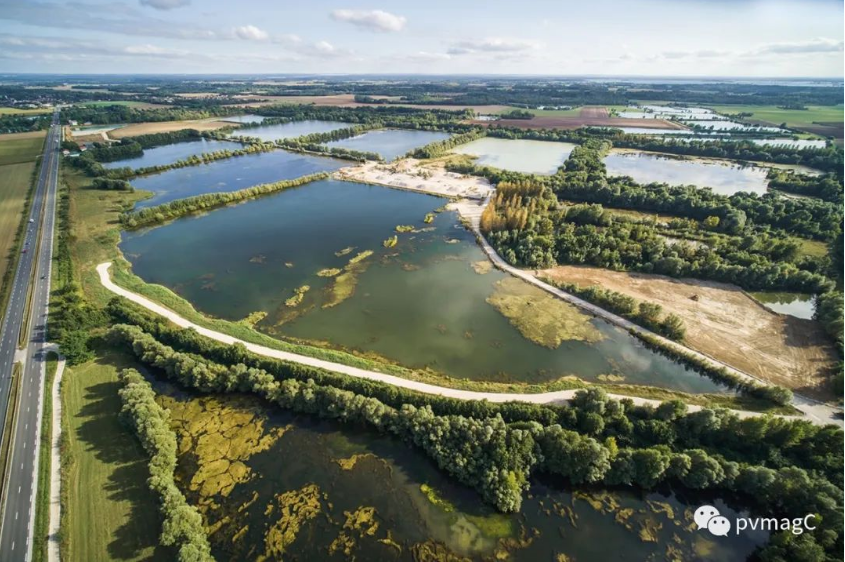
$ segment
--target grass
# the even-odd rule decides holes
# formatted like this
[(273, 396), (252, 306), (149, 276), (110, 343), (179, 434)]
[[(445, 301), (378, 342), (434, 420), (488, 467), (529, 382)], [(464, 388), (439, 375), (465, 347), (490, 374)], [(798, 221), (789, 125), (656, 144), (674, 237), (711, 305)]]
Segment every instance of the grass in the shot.
[(754, 114), (750, 119), (768, 122), (775, 126), (785, 122), (790, 127), (805, 127), (820, 122), (842, 122), (845, 115), (845, 106), (841, 105), (834, 106), (807, 106), (808, 110), (794, 110), (782, 109), (774, 105), (714, 105), (706, 106), (720, 113), (732, 114), (746, 112)]
[(33, 562), (43, 562), (47, 560), (47, 549), (49, 534), (50, 497), (51, 448), (52, 442), (52, 388), (58, 364), (58, 355), (54, 352), (49, 352), (47, 356), (43, 400), (43, 412), (40, 441), (39, 458), (39, 469), (37, 489), (36, 510), (33, 533), (34, 540), (33, 555)]
[(828, 255), (828, 245), (821, 241), (801, 238), (795, 238), (801, 245), (800, 251), (804, 255), (812, 257), (823, 257)]
[(116, 375), (121, 368), (136, 366), (129, 358), (112, 350), (99, 347), (95, 361), (66, 370), (62, 383), (63, 423), (64, 427), (62, 449), (63, 513), (62, 524), (63, 559), (93, 561), (118, 560), (176, 559), (157, 544), (161, 523), (157, 501), (147, 487), (146, 480), (149, 476), (146, 455), (130, 429), (119, 421), (121, 402), (117, 391), (121, 387)]
[(0, 107), (0, 116), (5, 115), (30, 115), (47, 114), (52, 113), (53, 110), (51, 108), (47, 108), (25, 109), (13, 107)]
[(24, 133), (4, 134), (0, 135), (0, 166), (4, 166), (10, 164), (29, 163), (33, 163), (38, 156), (42, 152), (45, 134), (44, 132), (38, 132), (38, 134), (28, 133)]
[(22, 163), (0, 166), (0, 175), (3, 179), (2, 188), (0, 188), (0, 279), (5, 279), (6, 271), (16, 262), (17, 254), (17, 248), (20, 242), (17, 235), (21, 225), (33, 183), (33, 177), (35, 170), (35, 162), (31, 163)]
[(0, 470), (0, 505), (5, 505), (5, 486), (10, 452), (17, 413), (22, 369), (21, 363), (16, 362), (13, 366), (8, 404), (4, 422), (2, 436), (0, 436)]

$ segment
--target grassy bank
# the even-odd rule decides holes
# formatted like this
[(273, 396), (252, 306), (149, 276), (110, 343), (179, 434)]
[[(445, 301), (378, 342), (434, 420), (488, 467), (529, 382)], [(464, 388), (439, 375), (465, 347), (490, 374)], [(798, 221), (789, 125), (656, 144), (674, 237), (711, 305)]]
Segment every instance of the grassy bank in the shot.
[(32, 558), (34, 562), (43, 562), (47, 560), (47, 551), (49, 532), (50, 498), (51, 449), (52, 441), (52, 417), (53, 413), (52, 394), (53, 385), (58, 365), (58, 355), (54, 352), (49, 352), (47, 356), (43, 398), (43, 412), (40, 436), (38, 481), (37, 488), (36, 509), (33, 532), (33, 549)]
[(117, 375), (119, 369), (136, 366), (129, 358), (108, 349), (97, 349), (97, 360), (66, 370), (64, 375), (62, 389), (64, 435), (62, 444), (63, 474), (62, 558), (66, 560), (94, 561), (117, 560), (172, 560), (157, 544), (161, 524), (157, 499), (150, 495), (146, 482), (148, 476), (147, 457), (130, 430), (118, 421), (121, 404), (117, 391), (120, 387)]

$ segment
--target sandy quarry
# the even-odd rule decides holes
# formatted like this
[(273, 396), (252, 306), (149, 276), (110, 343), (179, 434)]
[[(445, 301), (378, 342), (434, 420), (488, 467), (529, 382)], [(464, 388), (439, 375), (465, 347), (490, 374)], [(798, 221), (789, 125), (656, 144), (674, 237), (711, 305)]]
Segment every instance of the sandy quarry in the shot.
[(537, 273), (556, 279), (585, 286), (596, 285), (628, 295), (636, 299), (660, 304), (666, 312), (672, 312), (683, 318), (687, 329), (685, 344), (691, 348), (718, 359), (736, 368), (763, 379), (817, 398), (830, 399), (830, 395), (819, 387), (824, 380), (826, 370), (832, 368), (835, 360), (835, 351), (817, 323), (771, 312), (734, 285), (688, 279), (674, 279), (662, 276), (620, 272), (588, 267), (559, 266)]
[(423, 164), (417, 159), (408, 158), (388, 163), (370, 162), (354, 167), (343, 168), (334, 173), (338, 179), (363, 182), (450, 197), (482, 200), (495, 190), (486, 179), (458, 174), (446, 171), (442, 162), (435, 162)]

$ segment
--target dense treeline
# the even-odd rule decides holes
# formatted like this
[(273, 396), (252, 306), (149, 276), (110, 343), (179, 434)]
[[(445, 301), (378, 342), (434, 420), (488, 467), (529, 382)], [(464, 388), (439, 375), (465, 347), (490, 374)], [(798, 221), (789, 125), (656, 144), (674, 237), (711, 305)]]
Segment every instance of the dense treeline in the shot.
[(427, 453), (444, 470), (466, 485), (476, 488), (485, 500), (505, 512), (518, 511), (531, 468), (537, 461), (535, 444), (528, 431), (509, 428), (500, 417), (477, 419), (460, 416), (437, 416), (427, 407), (403, 406), (399, 409), (388, 406), (375, 399), (309, 381), (304, 383), (291, 379), (279, 381), (265, 371), (240, 365), (229, 367), (176, 351), (164, 345), (134, 326), (118, 325), (109, 330), (109, 338), (116, 344), (128, 347), (140, 361), (162, 370), (169, 376), (185, 386), (204, 392), (252, 392), (283, 408), (352, 423), (358, 423), (408, 439)]
[[(283, 408), (366, 426), (409, 440), (434, 459), (438, 466), (461, 482), (477, 489), (484, 499), (502, 511), (516, 511), (533, 469), (564, 477), (574, 484), (589, 483), (650, 489), (661, 483), (680, 485), (689, 489), (739, 493), (767, 516), (802, 516), (813, 512), (821, 523), (810, 539), (814, 548), (837, 554), (842, 547), (842, 490), (827, 480), (823, 473), (794, 466), (770, 468), (761, 463), (737, 461), (674, 441), (671, 447), (662, 444), (679, 436), (664, 431), (676, 424), (688, 431), (694, 441), (698, 433), (720, 423), (718, 413), (708, 410), (687, 415), (683, 403), (665, 403), (655, 410), (655, 418), (642, 427), (652, 443), (634, 447), (621, 446), (612, 434), (602, 441), (597, 437), (608, 429), (606, 419), (622, 428), (631, 421), (625, 414), (625, 404), (607, 399), (602, 391), (593, 390), (579, 393), (571, 403), (579, 424), (576, 430), (533, 422), (508, 424), (499, 416), (483, 419), (435, 414), (431, 408), (406, 405), (396, 409), (373, 398), (310, 381), (304, 383), (293, 379), (278, 380), (268, 372), (241, 363), (229, 366), (178, 351), (157, 341), (154, 337), (134, 326), (118, 325), (109, 330), (110, 341), (129, 348), (139, 360), (162, 371), (183, 385), (204, 392), (253, 392)], [(755, 428), (764, 429), (775, 420), (764, 418), (754, 421)], [(841, 439), (841, 431), (825, 429), (825, 438)], [(830, 463), (814, 458), (821, 450), (799, 464)], [(774, 542), (774, 548), (784, 548), (784, 540)], [(842, 444), (827, 442), (824, 449)], [(841, 472), (841, 451), (836, 454)]]
[[(503, 183), (497, 185), (497, 193), (483, 213), (480, 227), (491, 243), (508, 263), (535, 268), (545, 268), (557, 264), (590, 265), (618, 270), (630, 270), (667, 275), (671, 277), (690, 277), (733, 283), (751, 290), (777, 289), (816, 293), (826, 292), (832, 288), (833, 282), (822, 274), (800, 269), (787, 250), (794, 247), (769, 237), (724, 237), (708, 245), (678, 244), (667, 240), (656, 225), (618, 220), (599, 205), (577, 206), (573, 209), (558, 209), (556, 199), (548, 187), (531, 182)], [(579, 165), (577, 159), (566, 162), (574, 174), (588, 176), (594, 172)]]
[(122, 105), (110, 105), (90, 107), (78, 106), (62, 109), (62, 120), (72, 120), (82, 123), (89, 123), (100, 125), (126, 123), (153, 122), (191, 120), (230, 116), (244, 113), (243, 109), (235, 107), (227, 107), (208, 104), (198, 108), (183, 108), (179, 107), (140, 109)]
[(52, 118), (50, 115), (44, 116), (12, 115), (0, 115), (0, 134), (27, 132), (48, 129)]
[(326, 171), (293, 179), (258, 185), (232, 192), (209, 193), (177, 200), (155, 206), (121, 214), (120, 221), (125, 228), (137, 228), (159, 223), (190, 214), (241, 201), (269, 194), (275, 193), (330, 177)]
[(162, 545), (173, 547), (177, 552), (179, 562), (212, 562), (211, 549), (203, 525), (202, 517), (195, 507), (189, 504), (175, 483), (175, 473), (177, 462), (177, 440), (175, 432), (169, 426), (170, 413), (156, 402), (154, 392), (149, 383), (135, 369), (124, 369), (118, 375), (122, 388), (118, 391), (122, 404), (120, 416), (123, 422), (132, 429), (149, 457), (148, 467), (150, 476), (147, 481), (150, 489), (157, 497), (163, 519), (160, 540)]
[(117, 143), (105, 144), (101, 143), (97, 143), (86, 152), (98, 162), (110, 162), (125, 159), (139, 157), (143, 155), (143, 146), (129, 137)]
[(441, 141), (436, 141), (423, 146), (409, 152), (407, 156), (420, 159), (437, 158), (446, 154), (454, 148), (481, 138), (485, 136), (486, 132), (482, 129), (474, 129), (467, 132), (454, 135)]
[(686, 331), (683, 320), (675, 314), (671, 313), (664, 316), (661, 304), (640, 301), (621, 293), (593, 285), (584, 287), (579, 285), (556, 280), (545, 276), (542, 280), (547, 283), (599, 306), (604, 309), (624, 317), (637, 324), (668, 338), (678, 341), (683, 340)]
[(471, 116), (469, 111), (447, 111), (436, 109), (431, 110), (403, 107), (345, 107), (298, 105), (278, 105), (257, 108), (256, 113), (270, 117), (283, 117), (292, 121), (313, 120), (337, 121), (362, 124), (371, 124), (386, 127), (427, 130), (440, 130), (444, 128), (454, 127), (465, 130), (471, 128), (459, 122)]
[(143, 175), (157, 173), (169, 170), (201, 165), (210, 163), (215, 161), (265, 152), (269, 152), (275, 150), (276, 146), (272, 143), (252, 143), (237, 149), (224, 149), (211, 152), (196, 154), (169, 164), (165, 164), (140, 168), (134, 170), (132, 175)]
[(790, 193), (806, 196), (817, 197), (825, 201), (835, 203), (841, 206), (845, 200), (843, 196), (843, 186), (842, 179), (835, 174), (828, 174), (820, 176), (813, 176), (775, 169), (768, 171), (769, 187)]
[[(799, 465), (835, 478), (842, 464), (842, 431), (833, 426), (823, 428), (804, 421), (795, 421), (774, 417), (741, 418), (726, 410), (686, 413), (682, 402), (669, 402), (659, 407), (637, 406), (630, 400), (617, 401), (620, 407), (599, 410), (579, 402), (565, 406), (532, 404), (523, 402), (494, 403), (475, 400), (470, 401), (420, 393), (375, 381), (362, 379), (251, 353), (242, 344), (226, 345), (200, 335), (192, 329), (183, 329), (125, 299), (116, 296), (107, 307), (113, 322), (135, 325), (166, 345), (229, 366), (241, 364), (268, 372), (278, 380), (294, 379), (304, 383), (311, 380), (321, 385), (331, 386), (376, 399), (395, 408), (409, 403), (417, 407), (429, 406), (437, 415), (457, 415), (480, 418), (500, 416), (508, 423), (529, 422), (545, 425), (557, 424), (567, 429), (581, 431), (589, 425), (593, 435), (603, 440), (612, 437), (621, 445), (636, 447), (660, 444), (669, 447), (700, 448), (732, 460), (758, 463), (772, 468)], [(600, 422), (586, 415), (596, 412), (603, 418)]]
[(120, 179), (94, 178), (92, 184), (95, 189), (108, 190), (113, 190), (134, 191), (134, 189), (128, 181)]

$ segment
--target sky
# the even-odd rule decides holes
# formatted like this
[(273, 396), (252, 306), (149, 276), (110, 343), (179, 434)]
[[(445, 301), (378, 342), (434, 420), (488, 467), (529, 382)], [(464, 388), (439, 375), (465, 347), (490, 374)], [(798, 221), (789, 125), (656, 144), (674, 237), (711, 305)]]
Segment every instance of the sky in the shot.
[(362, 73), (683, 76), (756, 77), (843, 77), (843, 1), (837, 0), (450, 0), (384, 1), (375, 5), (339, 0), (0, 0), (0, 72), (61, 73), (245, 73), (357, 74)]

